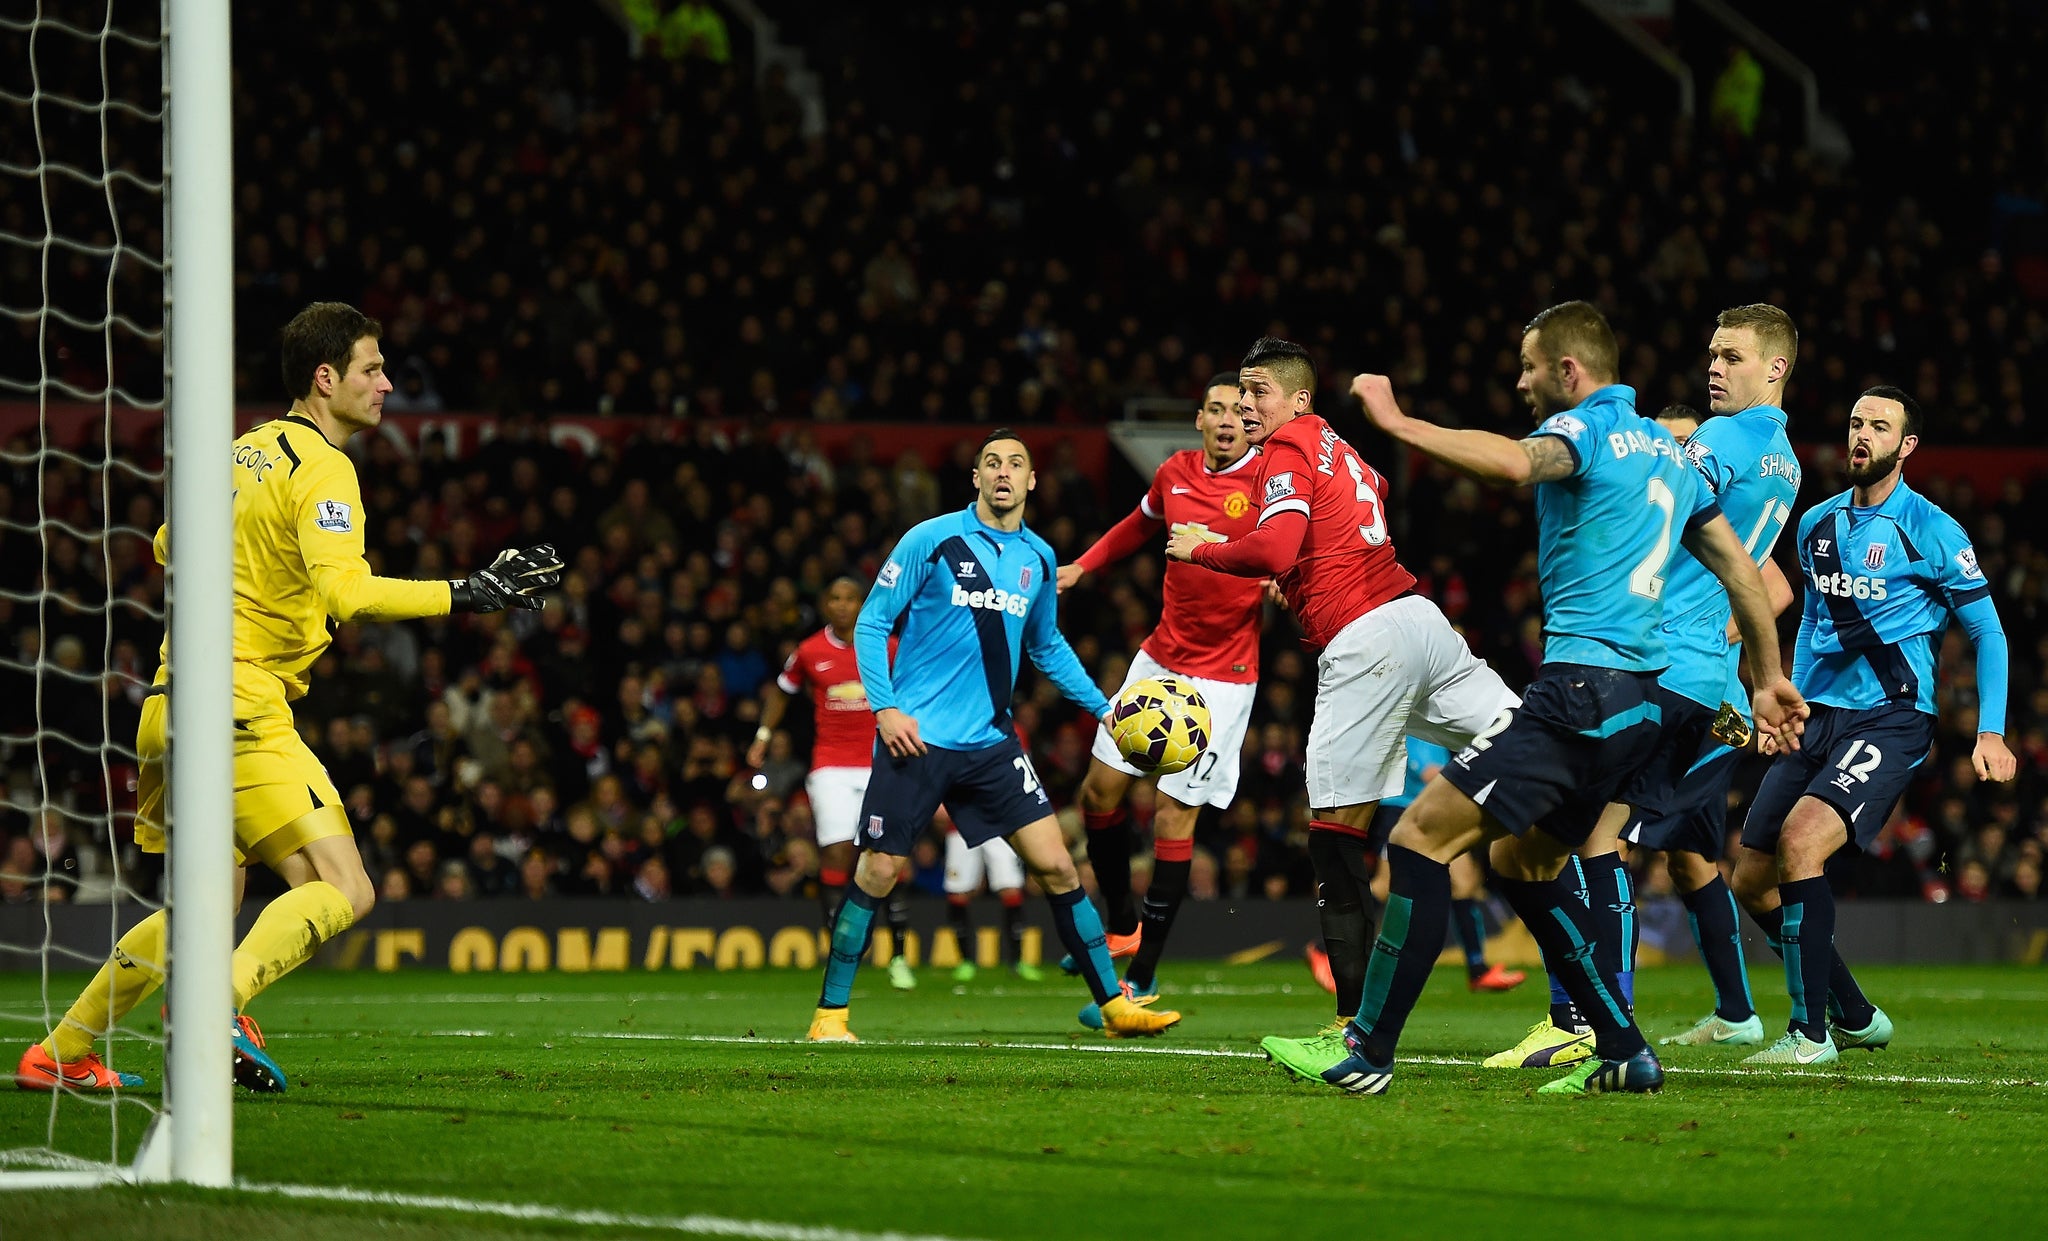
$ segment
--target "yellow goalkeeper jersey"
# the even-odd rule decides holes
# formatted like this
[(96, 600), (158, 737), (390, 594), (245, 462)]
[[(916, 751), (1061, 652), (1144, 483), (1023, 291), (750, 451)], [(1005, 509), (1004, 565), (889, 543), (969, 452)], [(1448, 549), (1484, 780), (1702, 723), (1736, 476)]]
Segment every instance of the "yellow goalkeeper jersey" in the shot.
[[(330, 622), (365, 620), (389, 621), (449, 614), (452, 596), (447, 581), (415, 581), (374, 576), (364, 558), (364, 514), (354, 462), (303, 416), (289, 414), (253, 429), (233, 444), (234, 650), (238, 715), (247, 711), (251, 697), (270, 697), (262, 678), (249, 678), (254, 669), (280, 681), (287, 701), (303, 696), (308, 689), (307, 671), (332, 641)], [(159, 563), (168, 564), (168, 528), (158, 530), (154, 549)], [(167, 633), (158, 680), (164, 682), (170, 661)]]

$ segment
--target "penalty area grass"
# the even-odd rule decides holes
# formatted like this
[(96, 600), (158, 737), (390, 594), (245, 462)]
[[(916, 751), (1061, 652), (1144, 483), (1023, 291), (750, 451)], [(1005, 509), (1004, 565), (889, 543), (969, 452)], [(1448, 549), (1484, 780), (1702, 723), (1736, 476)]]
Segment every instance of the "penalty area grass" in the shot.
[[(1895, 1048), (1797, 1074), (1743, 1068), (1744, 1049), (1662, 1048), (1669, 1078), (1663, 1095), (1558, 1099), (1532, 1093), (1555, 1073), (1479, 1068), (1544, 1012), (1541, 975), (1510, 995), (1468, 995), (1457, 970), (1439, 970), (1408, 1028), (1390, 1095), (1365, 1099), (1288, 1079), (1256, 1052), (1262, 1034), (1310, 1034), (1332, 1011), (1300, 965), (1167, 962), (1162, 1002), (1184, 1012), (1183, 1025), (1157, 1041), (1109, 1042), (1074, 1023), (1086, 993), (1070, 978), (1029, 985), (995, 970), (962, 987), (927, 969), (916, 992), (892, 992), (881, 970), (863, 970), (851, 1013), (862, 1046), (802, 1044), (818, 981), (810, 972), (537, 975), (299, 972), (252, 1005), (293, 1085), (285, 1096), (237, 1095), (235, 1194), (157, 1188), (0, 1194), (0, 1237), (293, 1239), (703, 1235), (850, 1241), (887, 1235), (1003, 1241), (1134, 1231), (1166, 1237), (1355, 1237), (1361, 1231), (1508, 1239), (1558, 1233), (1668, 1237), (1780, 1236), (1803, 1219), (1834, 1232), (2014, 1235), (2039, 1228), (2039, 1145), (2048, 1104), (2048, 971), (2018, 967), (1865, 967), (1858, 976), (1898, 1024)], [(1638, 974), (1643, 1025), (1652, 1038), (1680, 1031), (1712, 1004), (1703, 970), (1675, 965)], [(52, 1113), (47, 1095), (0, 1094), (0, 1150), (45, 1146)], [(109, 1151), (106, 1108), (66, 1100), (56, 1111), (56, 1150), (104, 1159)], [(37, 979), (0, 974), (0, 1013), (34, 1012)], [(1753, 983), (1773, 1034), (1787, 1011), (1775, 970), (1754, 968)], [(135, 1094), (154, 1103), (162, 1062), (151, 1047), (123, 1044), (152, 1085)], [(0, 1026), (14, 1057), (35, 1032), (15, 1019)], [(140, 1138), (143, 1112), (122, 1109), (122, 1148)], [(51, 993), (68, 997), (81, 975), (54, 980)]]

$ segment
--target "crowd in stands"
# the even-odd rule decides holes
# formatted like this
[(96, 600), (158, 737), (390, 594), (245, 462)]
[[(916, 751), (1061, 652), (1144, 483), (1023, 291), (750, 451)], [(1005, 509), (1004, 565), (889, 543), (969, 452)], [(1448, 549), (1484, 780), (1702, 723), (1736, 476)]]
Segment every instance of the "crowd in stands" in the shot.
[[(801, 3), (826, 91), (827, 133), (806, 142), (787, 82), (699, 54), (627, 56), (623, 34), (581, 6), (444, 4), (396, 43), (374, 19), (390, 5), (292, 2), (237, 10), (238, 348), (244, 399), (276, 403), (276, 327), (309, 299), (339, 297), (384, 320), (395, 412), (470, 409), (497, 415), (501, 434), (466, 459), (369, 440), (361, 464), (372, 562), (387, 575), (455, 577), (509, 544), (554, 541), (572, 570), (547, 611), (340, 630), (297, 714), (336, 780), (385, 897), (801, 894), (814, 880), (799, 709), (757, 776), (740, 762), (763, 689), (794, 642), (816, 628), (816, 593), (840, 572), (867, 580), (904, 527), (969, 499), (966, 460), (876, 459), (861, 438), (839, 460), (767, 431), (767, 419), (1097, 423), (1135, 396), (1184, 398), (1268, 329), (1304, 340), (1323, 364), (1326, 409), (1372, 458), (1388, 455), (1336, 395), (1353, 368), (1387, 367), (1410, 405), (1433, 418), (1518, 432), (1514, 346), (1531, 311), (1571, 295), (1595, 299), (1624, 335), (1624, 375), (1648, 405), (1700, 399), (1702, 347), (1716, 309), (1753, 300), (1785, 305), (1805, 333), (1789, 400), (1795, 440), (1837, 442), (1853, 393), (1878, 376), (1918, 392), (1940, 445), (2038, 442), (2048, 365), (2038, 149), (2018, 140), (2006, 57), (1960, 45), (1976, 86), (1930, 111), (1920, 79), (1863, 91), (1847, 168), (1816, 160), (1769, 110), (1748, 138), (1677, 123), (1664, 96), (1558, 69), (1564, 41), (1596, 39), (1524, 1), (1252, 7), (1199, 3), (905, 4), (852, 13)], [(11, 778), (30, 779), (39, 657), (43, 716), (42, 762), (69, 805), (104, 800), (95, 745), (130, 737), (161, 630), (145, 609), (99, 602), (161, 598), (145, 536), (162, 517), (160, 487), (128, 471), (9, 458), (0, 511), (131, 530), (99, 544), (0, 524), (0, 588), (73, 597), (38, 609), (0, 591)], [(1840, 882), (1871, 895), (2037, 896), (2048, 828), (2048, 547), (2038, 534), (2045, 489), (2014, 480), (1995, 492), (1912, 475), (1971, 530), (2012, 639), (2018, 786), (1984, 787), (1968, 772), (1975, 670), (1951, 634), (1937, 754), (1876, 850), (1846, 866)], [(1526, 504), (1425, 469), (1407, 489), (1396, 540), (1426, 589), (1514, 684), (1534, 666), (1541, 628)], [(1305, 892), (1301, 758), (1314, 662), (1275, 616), (1238, 804), (1202, 824), (1195, 891), (1236, 897)], [(1063, 628), (1107, 688), (1158, 614), (1159, 557), (1142, 555), (1062, 602)], [(1033, 525), (1071, 559), (1136, 496), (1050, 456), (1033, 500)], [(1085, 766), (1090, 723), (1028, 677), (1016, 717), (1057, 803), (1067, 804)], [(0, 830), (0, 873), (94, 868), (92, 815), (51, 813)], [(584, 462), (547, 439), (550, 415), (594, 413), (675, 419), (684, 434), (652, 433)], [(1824, 457), (1801, 491), (1808, 503), (1845, 485)], [(1920, 175), (1904, 177), (1885, 140), (1896, 132)], [(334, 77), (300, 72), (312, 37)], [(0, 879), (0, 901), (32, 895), (34, 881)]]

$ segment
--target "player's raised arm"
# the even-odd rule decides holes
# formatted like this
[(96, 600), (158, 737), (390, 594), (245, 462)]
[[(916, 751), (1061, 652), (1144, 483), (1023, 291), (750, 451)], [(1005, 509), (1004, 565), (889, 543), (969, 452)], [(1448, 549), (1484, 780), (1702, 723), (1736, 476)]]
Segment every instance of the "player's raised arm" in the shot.
[(1729, 597), (1732, 615), (1743, 639), (1744, 653), (1750, 667), (1754, 697), (1753, 706), (1758, 724), (1775, 735), (1780, 749), (1797, 749), (1807, 711), (1804, 700), (1783, 673), (1774, 612), (1760, 572), (1728, 522), (1708, 498), (1684, 531), (1683, 544), (1722, 584)]
[(339, 624), (359, 620), (397, 620), (448, 615), (452, 609), (452, 585), (445, 581), (415, 581), (374, 576), (364, 557), (363, 507), (355, 474), (346, 458), (337, 453), (323, 453), (299, 470), (295, 517), (299, 544), (309, 578), (326, 614)]
[(1033, 599), (1027, 612), (1023, 631), (1024, 649), (1034, 666), (1051, 678), (1065, 696), (1097, 718), (1105, 718), (1111, 709), (1108, 700), (1090, 676), (1057, 626), (1057, 592), (1040, 591)]
[(1448, 428), (1408, 416), (1394, 399), (1390, 380), (1385, 375), (1361, 374), (1355, 378), (1350, 391), (1362, 401), (1369, 421), (1391, 437), (1479, 481), (1498, 486), (1521, 486), (1560, 480), (1581, 471), (1581, 446), (1551, 426), (1584, 428), (1568, 414), (1554, 416), (1534, 435), (1520, 441), (1486, 431)]
[(1935, 545), (1941, 562), (1930, 566), (1954, 618), (1964, 628), (1976, 653), (1978, 693), (1978, 733), (1972, 764), (1980, 778), (2000, 782), (2013, 780), (2018, 764), (2005, 740), (2008, 681), (2008, 642), (1986, 581), (1965, 531), (1951, 519), (1938, 533)]

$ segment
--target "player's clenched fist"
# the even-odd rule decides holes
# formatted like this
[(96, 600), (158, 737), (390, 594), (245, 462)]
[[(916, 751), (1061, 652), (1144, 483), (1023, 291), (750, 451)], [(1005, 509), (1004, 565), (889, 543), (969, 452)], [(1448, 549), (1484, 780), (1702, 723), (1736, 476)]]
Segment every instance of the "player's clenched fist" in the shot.
[(1811, 712), (1810, 707), (1788, 679), (1781, 677), (1756, 689), (1753, 695), (1752, 708), (1759, 730), (1767, 740), (1769, 748), (1762, 748), (1762, 752), (1768, 754), (1789, 752), (1800, 748), (1800, 740)]
[(1063, 594), (1076, 585), (1086, 576), (1086, 571), (1079, 563), (1071, 563), (1058, 566), (1056, 572), (1056, 592)]
[(539, 593), (559, 585), (563, 566), (553, 546), (545, 544), (523, 549), (509, 549), (500, 553), (489, 567), (478, 571), (465, 580), (450, 582), (452, 610), (482, 613), (496, 612), (509, 608), (540, 610), (545, 604)]
[(2015, 778), (2017, 767), (2016, 759), (2001, 734), (1980, 732), (1973, 756), (1973, 765), (1980, 779), (2003, 783)]
[(1383, 429), (1389, 424), (1404, 417), (1395, 399), (1390, 378), (1384, 375), (1366, 373), (1355, 376), (1350, 389), (1353, 395), (1361, 401), (1370, 420)]

